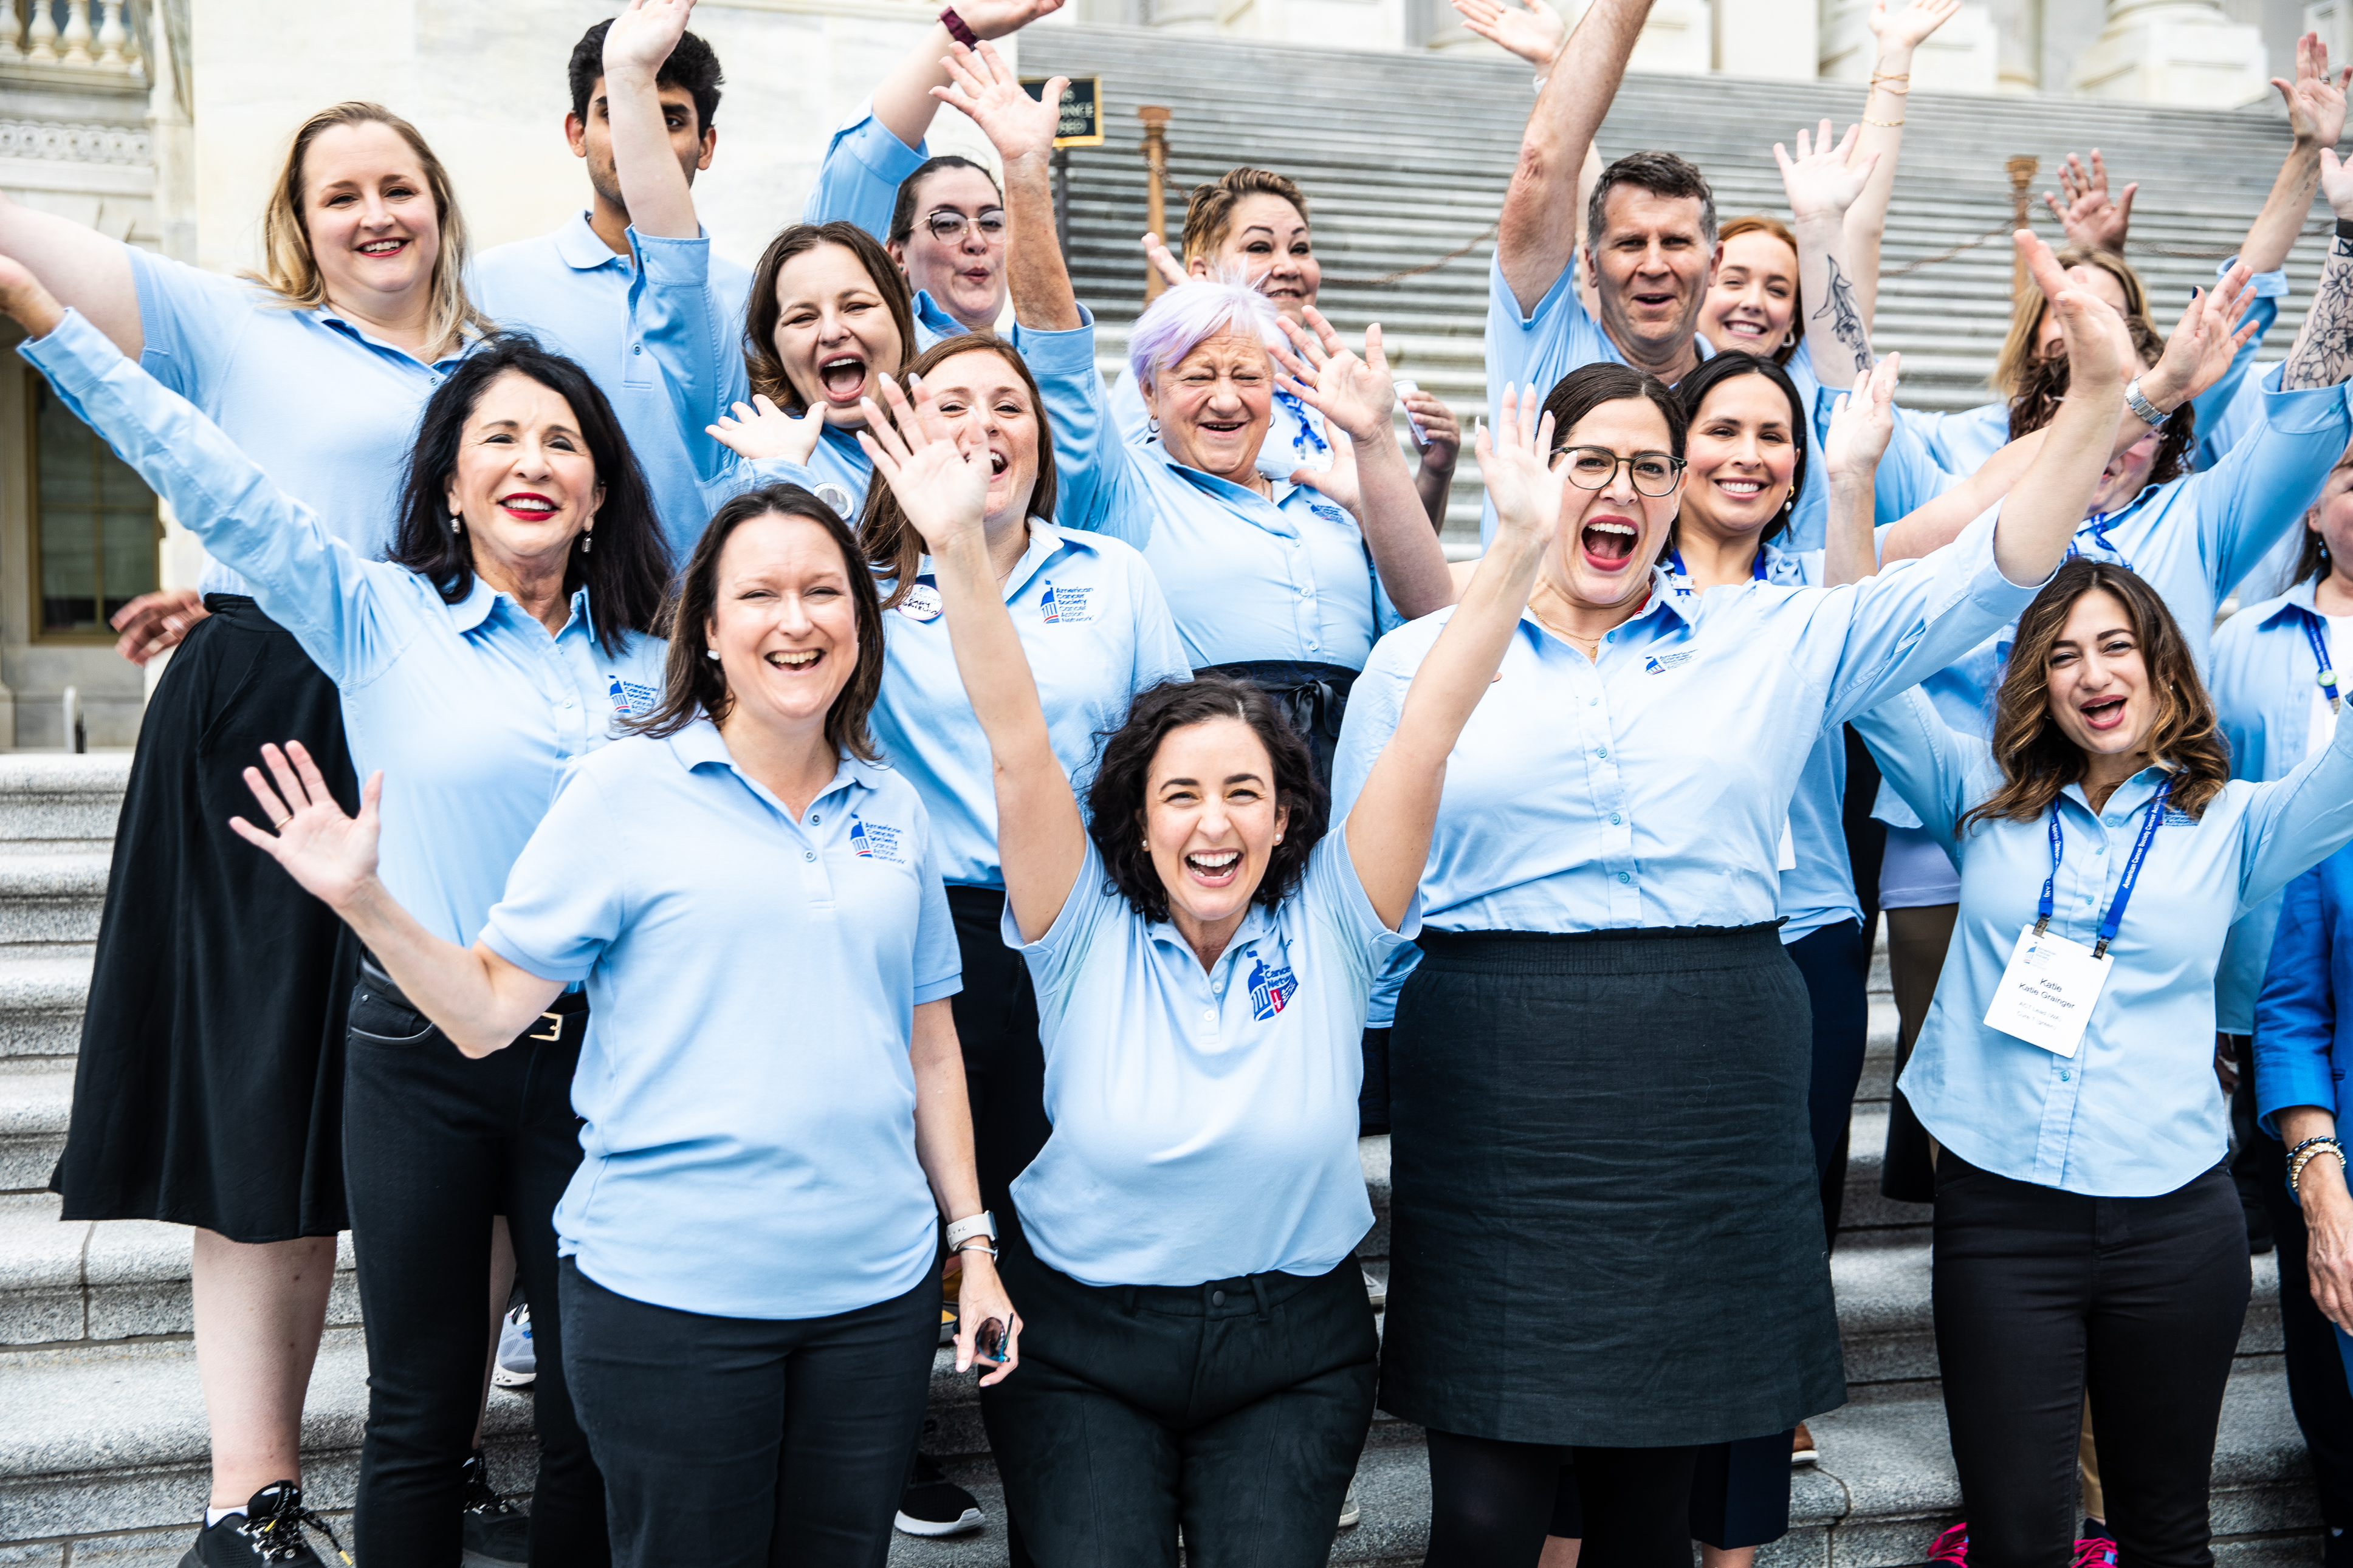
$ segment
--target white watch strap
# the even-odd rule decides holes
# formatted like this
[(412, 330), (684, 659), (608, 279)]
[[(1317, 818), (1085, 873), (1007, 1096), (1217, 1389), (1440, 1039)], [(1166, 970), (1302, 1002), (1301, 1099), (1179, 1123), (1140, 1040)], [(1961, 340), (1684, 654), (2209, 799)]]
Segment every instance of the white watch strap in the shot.
[(978, 1215), (952, 1222), (945, 1230), (945, 1247), (952, 1251), (976, 1237), (985, 1237), (993, 1243), (998, 1234), (991, 1213), (985, 1211)]

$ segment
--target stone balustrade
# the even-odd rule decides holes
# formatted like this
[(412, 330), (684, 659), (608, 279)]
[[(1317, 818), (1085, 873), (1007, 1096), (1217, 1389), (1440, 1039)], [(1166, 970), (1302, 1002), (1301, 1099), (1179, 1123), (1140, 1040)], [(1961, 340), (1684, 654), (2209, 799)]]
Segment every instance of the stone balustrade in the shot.
[[(145, 68), (133, 28), (126, 25), (125, 0), (0, 0), (0, 68), (105, 73), (143, 79)], [(99, 17), (93, 27), (93, 10)]]

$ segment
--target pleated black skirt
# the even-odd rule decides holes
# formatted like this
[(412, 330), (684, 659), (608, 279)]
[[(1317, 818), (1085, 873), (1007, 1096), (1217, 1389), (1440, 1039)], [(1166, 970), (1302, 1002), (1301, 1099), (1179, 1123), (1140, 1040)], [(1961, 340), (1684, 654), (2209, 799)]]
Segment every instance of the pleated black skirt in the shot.
[(269, 826), (240, 776), (265, 742), (303, 741), (347, 811), (358, 806), (337, 689), (292, 638), (245, 596), (216, 595), (165, 669), (143, 720), (118, 829), (82, 1034), (68, 1142), (51, 1182), (68, 1219), (144, 1218), (202, 1226), (249, 1244), (330, 1235), (347, 1226), (341, 1148), (345, 1015), (359, 945), (340, 920), (226, 826), (231, 815)]
[(1394, 1226), (1380, 1405), (1398, 1416), (1450, 1433), (1510, 1441), (1607, 1447), (1705, 1445), (1780, 1432), (1845, 1402), (1843, 1376), (1808, 1119), (1811, 1020), (1806, 987), (1771, 926), (1557, 934), (1424, 932), (1424, 957), (1400, 994), (1390, 1049)]

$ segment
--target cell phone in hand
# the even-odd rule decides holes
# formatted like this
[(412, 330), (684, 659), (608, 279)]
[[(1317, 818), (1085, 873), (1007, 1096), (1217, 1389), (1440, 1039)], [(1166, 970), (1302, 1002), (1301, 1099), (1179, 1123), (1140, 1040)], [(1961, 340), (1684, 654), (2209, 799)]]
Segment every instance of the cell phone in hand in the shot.
[[(1407, 415), (1409, 429), (1417, 447), (1427, 447), (1429, 441), (1426, 431), (1409, 408)], [(1401, 406), (1409, 394), (1419, 391), (1418, 384), (1411, 380), (1396, 380), (1394, 384), (1394, 391)]]
[(975, 1362), (1001, 1366), (1005, 1362), (1004, 1349), (1006, 1326), (1002, 1321), (991, 1317), (981, 1323), (974, 1335)]

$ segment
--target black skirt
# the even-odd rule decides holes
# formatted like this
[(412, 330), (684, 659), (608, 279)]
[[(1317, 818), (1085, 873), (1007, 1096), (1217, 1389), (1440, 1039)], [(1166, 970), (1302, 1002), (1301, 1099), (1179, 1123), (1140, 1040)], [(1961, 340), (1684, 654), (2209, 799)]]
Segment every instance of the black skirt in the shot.
[(1604, 1447), (1705, 1445), (1778, 1432), (1844, 1403), (1844, 1383), (1808, 1118), (1810, 1037), (1809, 994), (1771, 926), (1741, 929), (1608, 931), (1569, 935), (1424, 932), (1422, 960), (1400, 994), (1390, 1050), (1394, 1226), (1380, 1405), (1396, 1415), (1450, 1433), (1510, 1441)]
[(242, 595), (209, 595), (212, 616), (197, 623), (168, 665), (144, 716), (119, 824), (83, 1028), (67, 1146), (51, 1181), (68, 1220), (141, 1218), (198, 1226), (248, 1244), (331, 1235), (346, 1227), (341, 1140), (345, 1019), (359, 944), (338, 918), (226, 825), (232, 815), (269, 826), (241, 776), (266, 742), (303, 741), (345, 810), (357, 810), (357, 792), (336, 689), (289, 634)]

